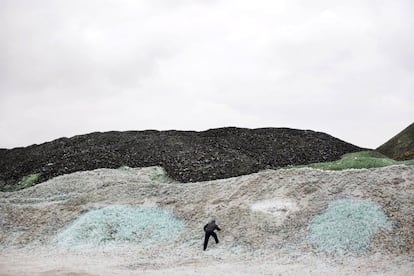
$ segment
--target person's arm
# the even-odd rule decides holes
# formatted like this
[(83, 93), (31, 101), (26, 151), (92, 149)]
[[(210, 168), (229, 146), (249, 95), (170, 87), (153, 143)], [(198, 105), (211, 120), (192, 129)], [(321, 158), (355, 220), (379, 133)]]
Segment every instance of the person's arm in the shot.
[(204, 229), (205, 232), (206, 230), (206, 228), (208, 224), (206, 224), (203, 229)]
[(222, 231), (221, 230), (216, 224), (216, 228), (218, 231)]

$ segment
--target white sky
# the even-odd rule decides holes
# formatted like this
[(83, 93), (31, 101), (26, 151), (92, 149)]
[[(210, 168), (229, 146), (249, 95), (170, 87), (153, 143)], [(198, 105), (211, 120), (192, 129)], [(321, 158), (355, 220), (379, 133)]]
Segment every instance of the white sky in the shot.
[(414, 121), (414, 1), (388, 0), (345, 1), (321, 0), (252, 1), (232, 0), (155, 0), (107, 1), (101, 0), (37, 1), (0, 0), (0, 148), (12, 148), (95, 131), (156, 129), (203, 130), (219, 127), (232, 126), (255, 128), (262, 127), (286, 127), (321, 131), (362, 147), (376, 148)]

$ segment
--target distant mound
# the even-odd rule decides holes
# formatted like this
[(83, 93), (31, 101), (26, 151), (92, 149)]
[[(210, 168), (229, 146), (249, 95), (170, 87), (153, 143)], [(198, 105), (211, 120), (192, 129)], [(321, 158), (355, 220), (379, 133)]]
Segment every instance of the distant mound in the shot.
[(350, 153), (344, 155), (339, 159), (334, 161), (328, 162), (314, 163), (306, 165), (296, 166), (294, 167), (308, 167), (326, 170), (338, 170), (357, 169), (361, 169), (376, 168), (394, 165), (414, 165), (414, 160), (404, 160), (398, 161), (391, 159), (377, 151), (370, 150), (372, 151), (365, 151)]
[(414, 123), (413, 123), (398, 134), (392, 138), (384, 144), (377, 148), (377, 152), (378, 151), (387, 156), (393, 159), (398, 160), (407, 160), (414, 159)]
[(92, 170), (99, 168), (118, 168), (122, 166), (135, 167), (162, 166), (170, 177), (181, 182), (203, 181), (226, 178), (248, 174), (264, 169), (292, 165), (299, 165), (337, 160), (344, 154), (363, 150), (362, 149), (324, 133), (307, 130), (301, 130), (282, 128), (245, 129), (240, 128), (219, 128), (201, 132), (187, 131), (157, 131), (153, 130), (137, 131), (94, 133), (67, 138), (61, 138), (44, 144), (5, 150), (0, 150), (0, 191), (10, 191), (27, 187), (59, 175), (80, 171)]

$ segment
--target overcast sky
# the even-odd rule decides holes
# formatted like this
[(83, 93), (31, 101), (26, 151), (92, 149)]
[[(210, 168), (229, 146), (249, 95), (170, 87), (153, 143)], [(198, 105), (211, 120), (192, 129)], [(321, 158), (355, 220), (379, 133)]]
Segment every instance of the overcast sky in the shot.
[(248, 1), (236, 0), (151, 0), (111, 1), (97, 0), (37, 1), (0, 0), (0, 148), (23, 146), (96, 131), (159, 129), (200, 130), (229, 126), (256, 128), (263, 127), (286, 127), (321, 131), (362, 147), (376, 148), (414, 121), (414, 0), (341, 1), (325, 0)]

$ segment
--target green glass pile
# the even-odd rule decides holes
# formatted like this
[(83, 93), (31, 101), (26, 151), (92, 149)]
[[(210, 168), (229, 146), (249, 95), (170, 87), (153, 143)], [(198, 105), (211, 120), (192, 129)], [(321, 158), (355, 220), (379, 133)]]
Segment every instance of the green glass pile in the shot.
[(324, 213), (314, 218), (311, 222), (309, 227), (308, 236), (309, 241), (315, 245), (319, 250), (332, 253), (346, 254), (351, 253), (362, 253), (369, 249), (372, 237), (381, 229), (390, 229), (391, 225), (382, 209), (377, 203), (366, 200), (348, 199), (343, 199), (332, 202)]
[(83, 214), (66, 229), (57, 235), (56, 242), (62, 246), (92, 245), (96, 245), (131, 242), (143, 245), (148, 245), (173, 239), (184, 229), (185, 225), (184, 221), (177, 219), (168, 211), (155, 207), (139, 207), (119, 205), (109, 206)]

